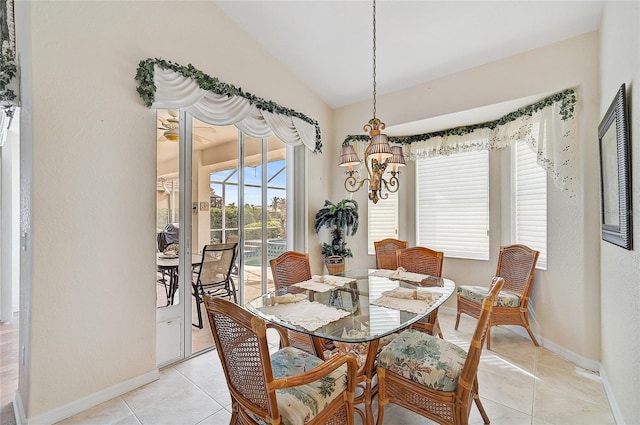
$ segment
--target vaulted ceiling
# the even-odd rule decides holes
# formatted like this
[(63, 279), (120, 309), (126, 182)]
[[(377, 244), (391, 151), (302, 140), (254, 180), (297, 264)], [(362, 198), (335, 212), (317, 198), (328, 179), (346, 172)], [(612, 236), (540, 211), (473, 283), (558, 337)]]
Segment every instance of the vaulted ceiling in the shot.
[[(378, 95), (394, 91), (540, 47), (598, 29), (604, 1), (411, 1), (377, 0), (377, 77)], [(372, 2), (355, 0), (319, 1), (288, 0), (234, 1), (214, 0), (215, 4), (330, 106), (334, 108), (372, 98), (372, 51), (373, 47)]]

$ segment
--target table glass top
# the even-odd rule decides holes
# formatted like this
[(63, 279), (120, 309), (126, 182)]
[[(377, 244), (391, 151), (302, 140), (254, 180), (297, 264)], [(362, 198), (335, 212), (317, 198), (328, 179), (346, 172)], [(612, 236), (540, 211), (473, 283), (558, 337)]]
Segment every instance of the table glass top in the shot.
[[(403, 281), (388, 277), (372, 274), (381, 273), (373, 269), (347, 271), (338, 275), (353, 279), (342, 286), (322, 292), (291, 286), (262, 296), (248, 302), (245, 307), (259, 317), (287, 328), (319, 337), (344, 342), (365, 342), (380, 338), (403, 329), (432, 312), (447, 300), (455, 290), (455, 282), (445, 278), (429, 278), (422, 284)], [(422, 303), (421, 308), (425, 310), (418, 313), (376, 305), (385, 291), (391, 291), (397, 288), (408, 288), (395, 291), (416, 290), (418, 294), (434, 301)], [(317, 304), (339, 310), (338, 315), (346, 315), (312, 330), (285, 320), (279, 312), (286, 311), (305, 320), (305, 313), (311, 315), (316, 314), (322, 307)], [(306, 300), (288, 304), (273, 304), (287, 294), (302, 294), (297, 296)]]

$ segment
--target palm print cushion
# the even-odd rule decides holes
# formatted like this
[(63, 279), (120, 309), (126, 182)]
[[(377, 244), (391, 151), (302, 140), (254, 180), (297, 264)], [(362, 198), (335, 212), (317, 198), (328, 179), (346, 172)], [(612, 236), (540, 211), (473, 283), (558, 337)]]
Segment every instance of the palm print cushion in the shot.
[[(457, 293), (463, 298), (482, 304), (483, 300), (488, 294), (490, 288), (479, 286), (463, 286), (465, 285), (457, 287)], [(495, 305), (499, 307), (518, 307), (520, 304), (520, 298), (517, 294), (507, 291), (501, 291), (497, 297)]]
[(467, 354), (463, 349), (447, 341), (413, 329), (404, 331), (381, 351), (378, 358), (378, 365), (392, 372), (402, 376), (431, 389), (442, 391), (452, 391), (456, 389), (459, 377), (463, 368)]
[[(343, 365), (328, 375), (309, 384), (280, 390), (276, 390), (276, 397), (283, 425), (295, 425), (308, 423), (312, 419), (346, 389), (347, 366)], [(271, 363), (274, 379), (283, 378), (299, 374), (310, 370), (322, 364), (323, 360), (299, 349), (289, 346), (271, 354)], [(265, 421), (248, 412), (258, 423), (266, 425)]]

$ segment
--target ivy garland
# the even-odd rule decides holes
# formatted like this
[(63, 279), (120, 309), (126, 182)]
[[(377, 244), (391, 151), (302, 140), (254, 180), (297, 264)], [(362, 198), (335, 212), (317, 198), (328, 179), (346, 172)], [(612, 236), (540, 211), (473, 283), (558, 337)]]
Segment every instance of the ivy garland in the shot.
[(12, 117), (15, 109), (15, 105), (16, 95), (14, 91), (8, 87), (14, 77), (16, 77), (18, 68), (16, 64), (14, 51), (9, 47), (5, 40), (2, 47), (2, 50), (0, 54), (0, 108), (5, 112), (7, 116)]
[(320, 127), (318, 122), (301, 113), (288, 108), (283, 107), (272, 101), (269, 101), (247, 92), (242, 91), (242, 89), (221, 81), (215, 77), (211, 77), (192, 65), (183, 66), (170, 61), (157, 58), (153, 59), (150, 58), (145, 60), (140, 61), (135, 78), (138, 83), (137, 90), (146, 107), (150, 107), (154, 100), (156, 87), (153, 81), (154, 69), (156, 65), (161, 69), (166, 70), (171, 70), (195, 81), (201, 89), (213, 92), (213, 93), (230, 97), (233, 96), (239, 96), (244, 98), (261, 110), (298, 118), (310, 124), (314, 125), (316, 132), (316, 144), (314, 153), (322, 153), (322, 147)]
[[(567, 89), (539, 101), (533, 104), (523, 107), (496, 120), (492, 121), (428, 133), (408, 136), (389, 136), (389, 142), (397, 144), (409, 144), (428, 140), (436, 137), (457, 136), (461, 136), (469, 134), (479, 129), (487, 128), (492, 130), (497, 127), (513, 121), (524, 116), (531, 116), (538, 111), (557, 102), (561, 102), (560, 109), (561, 120), (565, 121), (573, 117), (575, 106), (577, 101), (574, 89)], [(341, 146), (346, 146), (353, 142), (367, 142), (371, 139), (369, 135), (348, 135)]]

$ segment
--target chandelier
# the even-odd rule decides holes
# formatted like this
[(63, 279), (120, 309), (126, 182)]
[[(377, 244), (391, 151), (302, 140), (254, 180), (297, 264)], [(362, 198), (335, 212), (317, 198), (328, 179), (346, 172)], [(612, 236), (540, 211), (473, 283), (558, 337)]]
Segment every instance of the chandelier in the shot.
[[(376, 4), (373, 0), (373, 116), (363, 128), (370, 136), (370, 141), (364, 152), (364, 161), (368, 177), (359, 179), (353, 175), (357, 172), (352, 167), (362, 164), (352, 144), (343, 145), (339, 165), (349, 169), (345, 172), (348, 176), (345, 180), (344, 186), (347, 191), (352, 193), (361, 189), (366, 181), (368, 182), (369, 190), (368, 198), (375, 204), (380, 199), (386, 199), (390, 193), (398, 192), (399, 186), (399, 181), (397, 177), (399, 173), (398, 168), (405, 165), (403, 151), (401, 146), (390, 146), (387, 135), (380, 132), (385, 129), (385, 124), (376, 117)], [(384, 178), (388, 165), (392, 165), (390, 177)]]

